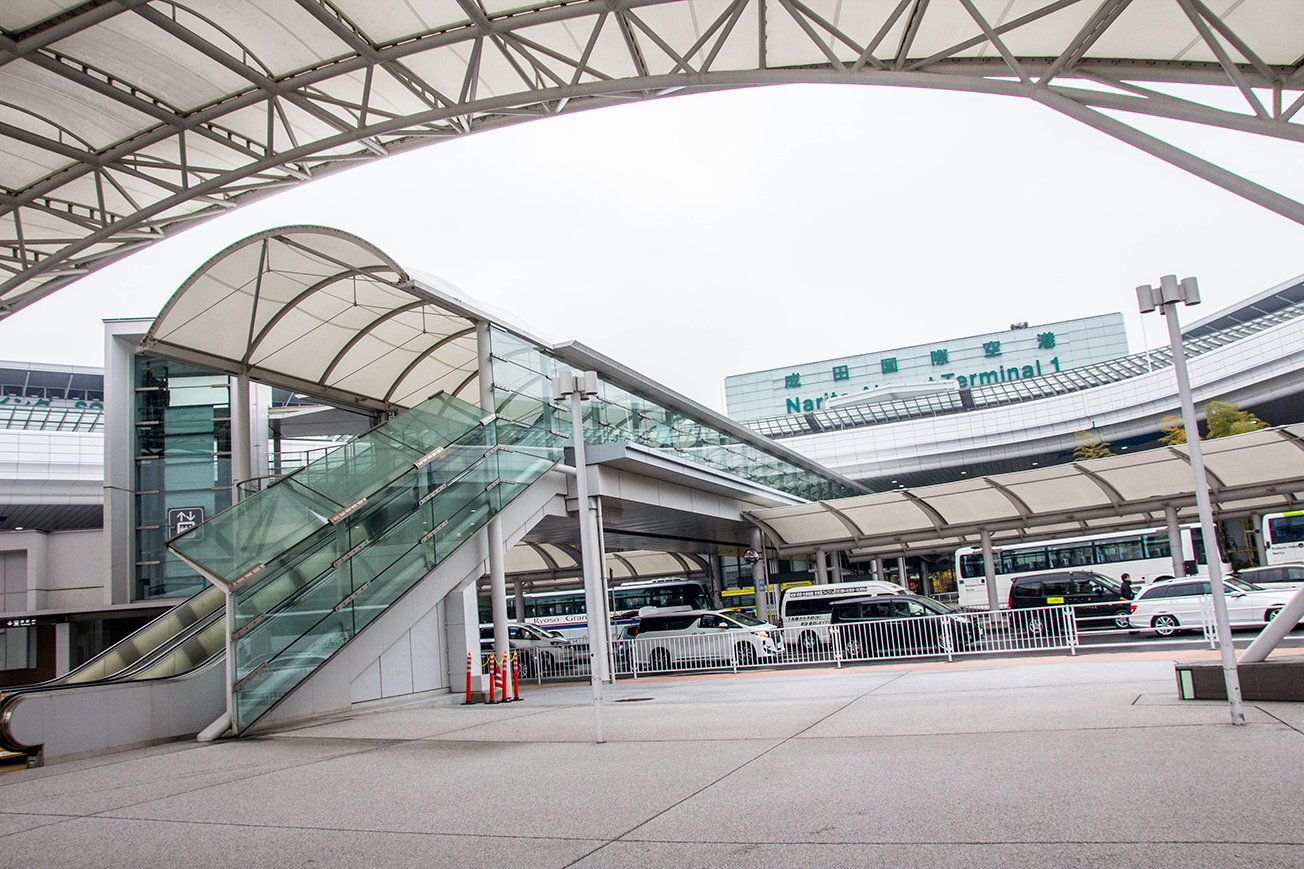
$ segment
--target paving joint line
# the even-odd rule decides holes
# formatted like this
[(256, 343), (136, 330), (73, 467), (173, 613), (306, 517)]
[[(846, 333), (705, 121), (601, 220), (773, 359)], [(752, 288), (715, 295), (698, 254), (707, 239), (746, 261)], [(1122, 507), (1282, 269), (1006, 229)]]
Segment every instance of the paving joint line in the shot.
[(903, 671), (895, 677), (887, 680), (852, 698), (795, 733), (782, 739), (763, 751), (689, 794), (660, 810), (646, 819), (565, 865), (561, 869), (567, 869), (596, 854), (611, 844), (624, 839), (635, 831), (721, 782), (833, 716), (843, 711), (852, 705), (885, 685), (890, 684), (905, 676), (909, 671)]

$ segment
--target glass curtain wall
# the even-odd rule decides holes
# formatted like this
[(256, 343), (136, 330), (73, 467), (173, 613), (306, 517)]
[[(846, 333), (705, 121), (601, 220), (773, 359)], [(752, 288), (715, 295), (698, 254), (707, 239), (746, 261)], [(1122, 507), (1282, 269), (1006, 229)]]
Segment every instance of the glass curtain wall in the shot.
[(207, 586), (204, 578), (165, 548), (165, 540), (231, 506), (231, 446), (228, 378), (189, 365), (140, 355), (135, 357), (135, 577), (134, 600), (191, 595)]
[[(856, 494), (847, 487), (791, 463), (690, 416), (664, 406), (614, 382), (599, 378), (598, 395), (584, 405), (586, 442), (595, 443), (631, 441), (724, 472), (809, 500), (823, 500)], [(542, 413), (548, 415), (547, 424), (567, 437), (572, 429), (568, 403), (552, 403), (551, 378), (568, 365), (526, 341), (495, 328), (491, 332), (496, 409), (501, 415), (517, 420), (520, 413)], [(519, 420), (530, 425), (533, 420)]]

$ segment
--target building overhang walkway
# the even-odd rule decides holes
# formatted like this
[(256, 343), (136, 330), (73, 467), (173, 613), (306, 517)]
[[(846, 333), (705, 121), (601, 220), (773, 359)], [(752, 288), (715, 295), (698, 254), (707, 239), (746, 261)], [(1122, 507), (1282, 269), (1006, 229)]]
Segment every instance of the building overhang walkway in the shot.
[[(856, 559), (935, 553), (978, 544), (985, 529), (996, 544), (1165, 525), (1167, 509), (1175, 510), (1180, 522), (1198, 522), (1189, 452), (1184, 445), (1008, 474), (979, 477), (946, 484), (806, 504), (749, 511), (747, 517), (764, 528), (781, 557), (820, 551), (850, 551)], [(1294, 425), (1201, 442), (1215, 519), (1229, 519), (1295, 509), (1304, 497), (1304, 425)]]

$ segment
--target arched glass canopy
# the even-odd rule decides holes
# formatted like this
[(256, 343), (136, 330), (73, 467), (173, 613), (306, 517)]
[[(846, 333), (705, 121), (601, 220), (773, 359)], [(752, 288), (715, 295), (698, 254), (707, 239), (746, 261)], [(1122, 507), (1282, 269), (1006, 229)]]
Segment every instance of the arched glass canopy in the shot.
[(596, 372), (600, 391), (586, 404), (586, 436), (593, 442), (632, 442), (805, 500), (866, 490), (797, 452), (765, 438), (575, 342), (555, 346), (531, 336), (527, 330), (479, 308), (449, 283), (407, 270), (369, 242), (341, 230), (316, 226), (287, 226), (258, 233), (232, 244), (211, 258), (182, 284), (152, 324), (141, 344), (148, 353), (376, 413), (401, 411), (442, 392), (482, 408), (478, 330), (483, 328), (485, 357), (495, 381), (487, 385), (495, 414), (513, 419), (541, 413), (561, 417), (556, 426), (569, 428), (569, 410), (552, 400), (551, 378), (563, 369)]

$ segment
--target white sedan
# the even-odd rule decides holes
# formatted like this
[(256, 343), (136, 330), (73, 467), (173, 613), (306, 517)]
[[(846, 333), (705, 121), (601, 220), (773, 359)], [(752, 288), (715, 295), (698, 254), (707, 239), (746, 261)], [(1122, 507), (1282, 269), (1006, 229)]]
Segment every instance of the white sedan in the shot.
[[(1208, 577), (1189, 577), (1157, 582), (1145, 588), (1132, 603), (1129, 624), (1134, 629), (1148, 629), (1167, 637), (1180, 630), (1200, 629), (1203, 622), (1201, 598), (1211, 595), (1211, 584)], [(1224, 582), (1230, 625), (1235, 626), (1260, 626), (1271, 620), (1293, 596), (1293, 591), (1270, 591), (1248, 582), (1227, 577)]]

